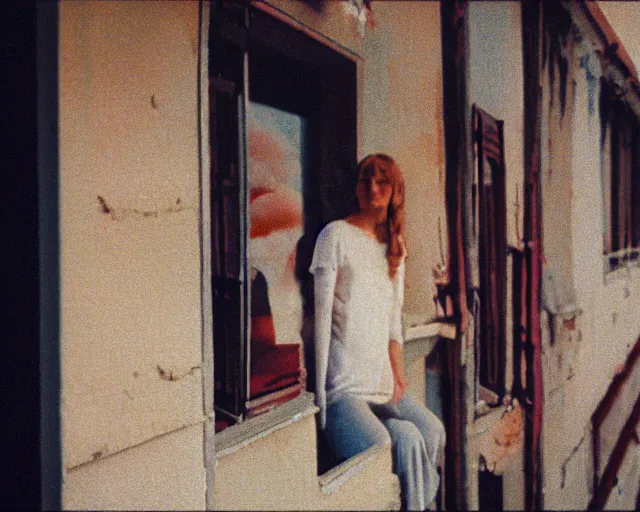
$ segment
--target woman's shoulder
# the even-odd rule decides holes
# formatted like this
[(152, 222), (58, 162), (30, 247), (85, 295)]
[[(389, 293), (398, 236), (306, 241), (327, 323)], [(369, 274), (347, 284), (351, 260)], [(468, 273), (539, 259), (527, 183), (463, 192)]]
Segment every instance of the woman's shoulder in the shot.
[(340, 234), (344, 232), (347, 223), (344, 219), (340, 219), (329, 222), (320, 232), (318, 236), (318, 240), (333, 239), (340, 236)]
[(329, 223), (321, 230), (317, 237), (314, 252), (310, 269), (310, 273), (314, 273), (318, 267), (328, 267), (336, 269), (342, 259), (344, 240), (343, 232), (344, 228), (344, 221), (338, 220)]
[(329, 252), (342, 251), (348, 238), (348, 233), (346, 233), (349, 228), (347, 223), (345, 220), (340, 219), (328, 223), (319, 233), (316, 240), (316, 249)]

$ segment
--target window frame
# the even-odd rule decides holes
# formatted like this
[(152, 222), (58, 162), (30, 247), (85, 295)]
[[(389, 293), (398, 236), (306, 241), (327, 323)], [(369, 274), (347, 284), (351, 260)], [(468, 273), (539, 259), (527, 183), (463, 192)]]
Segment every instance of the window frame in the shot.
[(600, 95), (602, 173), (603, 220), (603, 263), (605, 275), (628, 265), (640, 266), (640, 118), (622, 96), (621, 91), (604, 76), (601, 80)]
[[(316, 131), (322, 140), (318, 142), (311, 178), (315, 186), (303, 185), (304, 225), (303, 261), (296, 264), (296, 277), (311, 281), (307, 271), (317, 234), (327, 223), (352, 211), (350, 206), (345, 207), (345, 187), (353, 190), (334, 178), (347, 176), (355, 165), (357, 142), (357, 60), (296, 26), (259, 5), (237, 4), (229, 2), (211, 2), (208, 83), (223, 83), (229, 73), (236, 85), (239, 152), (239, 169), (242, 177), (239, 196), (241, 233), (240, 257), (241, 265), (236, 283), (239, 287), (241, 325), (233, 330), (231, 335), (220, 335), (221, 306), (216, 314), (216, 296), (220, 295), (221, 265), (216, 261), (220, 255), (216, 245), (224, 231), (216, 205), (216, 197), (211, 196), (211, 231), (212, 303), (214, 386), (220, 385), (222, 374), (230, 369), (241, 374), (229, 382), (227, 397), (234, 395), (230, 409), (219, 391), (214, 393), (213, 405), (217, 418), (226, 417), (231, 425), (236, 425), (288, 402), (305, 391), (309, 355), (303, 342), (299, 348), (302, 353), (298, 383), (251, 400), (251, 315), (250, 311), (251, 297), (248, 274), (249, 256), (249, 201), (247, 155), (247, 116), (250, 100), (279, 108), (278, 102), (264, 101), (265, 94), (251, 94), (251, 54), (263, 52), (283, 54), (284, 58), (297, 61), (303, 66), (329, 69), (328, 77), (323, 76), (317, 92), (319, 127)], [(337, 132), (347, 136), (348, 162), (344, 155), (336, 155), (326, 150), (328, 146), (335, 147), (336, 137), (329, 128), (336, 125), (343, 126), (344, 122), (335, 123), (336, 117), (346, 116), (348, 128), (339, 128)], [(210, 105), (211, 189), (216, 190), (215, 168), (217, 155), (213, 109)], [(221, 40), (230, 52), (242, 53), (242, 67), (224, 61), (226, 57), (212, 57), (220, 48)], [(335, 106), (327, 106), (326, 95), (347, 99), (352, 108), (346, 108), (338, 101)], [(348, 93), (341, 93), (340, 81), (334, 78), (342, 73), (348, 74)], [(226, 349), (236, 345), (235, 359), (225, 366)], [(283, 110), (305, 115), (301, 110), (310, 109), (305, 103), (298, 109), (285, 105)], [(303, 306), (307, 311), (309, 300), (304, 295)], [(226, 8), (231, 9), (230, 19), (225, 20)], [(305, 39), (304, 44), (293, 44), (292, 40), (299, 41)]]

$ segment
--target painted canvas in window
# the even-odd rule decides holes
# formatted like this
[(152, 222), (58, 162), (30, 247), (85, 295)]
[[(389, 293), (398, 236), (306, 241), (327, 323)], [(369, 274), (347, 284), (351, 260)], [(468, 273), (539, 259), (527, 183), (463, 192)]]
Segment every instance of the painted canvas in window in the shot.
[(302, 172), (302, 142), (305, 120), (300, 116), (257, 103), (251, 103), (248, 127), (248, 164), (250, 235), (248, 260), (251, 282), (251, 357), (250, 400), (288, 388), (300, 383), (302, 300), (295, 276), (297, 244), (303, 233)]

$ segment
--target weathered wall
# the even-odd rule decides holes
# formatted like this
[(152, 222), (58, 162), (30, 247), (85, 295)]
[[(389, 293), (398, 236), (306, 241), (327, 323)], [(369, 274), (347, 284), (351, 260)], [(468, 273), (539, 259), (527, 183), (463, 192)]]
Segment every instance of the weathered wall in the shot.
[[(392, 472), (390, 445), (378, 450), (364, 462), (353, 467), (344, 474), (344, 482), (329, 492), (321, 487), (322, 481), (317, 477), (316, 430), (314, 416), (309, 416), (259, 439), (233, 453), (220, 457), (216, 462), (216, 482), (213, 504), (215, 509), (223, 510), (391, 510), (399, 508), (399, 486), (397, 478)], [(339, 476), (333, 484), (339, 484)]]
[(637, 510), (638, 506), (637, 498), (639, 493), (640, 483), (640, 446), (636, 443), (632, 441), (629, 446), (617, 475), (618, 479), (617, 483), (613, 488), (604, 508), (607, 510)]
[[(373, 2), (375, 26), (368, 29), (363, 40), (362, 61), (359, 70), (361, 86), (359, 100), (359, 158), (374, 152), (385, 152), (394, 157), (403, 171), (406, 184), (406, 209), (407, 229), (406, 234), (409, 257), (407, 263), (404, 312), (409, 320), (431, 320), (436, 316), (432, 298), (435, 292), (432, 274), (433, 267), (447, 257), (447, 227), (444, 194), (444, 151), (442, 105), (442, 67), (440, 25), (440, 5), (436, 2)], [(440, 222), (442, 237), (437, 233)], [(440, 255), (440, 239), (444, 255)]]
[[(198, 142), (198, 2), (98, 2), (62, 2), (60, 10), (60, 122), (62, 269), (62, 363), (64, 506), (84, 508), (203, 508), (205, 497), (203, 421)], [(401, 2), (373, 3), (375, 26), (368, 25), (362, 37), (355, 21), (337, 2), (302, 3), (274, 0), (269, 3), (343, 48), (359, 61), (359, 156), (376, 151), (388, 152), (398, 160), (406, 176), (409, 259), (407, 273), (406, 311), (424, 321), (434, 317), (432, 267), (444, 257), (439, 251), (438, 219), (446, 252), (439, 5), (435, 3)], [(318, 507), (352, 507), (357, 497), (367, 507), (362, 488), (365, 479), (348, 483), (340, 495), (321, 497)], [(368, 468), (368, 480), (382, 482), (391, 501), (398, 496), (387, 458)], [(243, 487), (260, 491), (265, 475), (252, 473), (251, 450), (241, 450), (233, 470), (248, 471)], [(307, 429), (298, 432), (305, 453), (315, 447), (315, 431)], [(266, 443), (268, 453), (277, 457), (289, 440), (279, 440), (275, 434)], [(294, 467), (292, 475), (300, 478), (296, 486), (318, 485), (317, 477), (301, 475)], [(367, 486), (374, 504), (379, 487)], [(219, 491), (224, 488), (224, 471), (220, 469)]]
[[(556, 104), (550, 108), (551, 92), (547, 75), (545, 79), (545, 129), (557, 135), (553, 148), (542, 144), (543, 158), (542, 162), (544, 209), (560, 209), (568, 218), (560, 223), (555, 211), (547, 214), (544, 223), (544, 256), (556, 254), (555, 261), (561, 261), (561, 273), (557, 280), (560, 300), (573, 299), (582, 312), (576, 319), (575, 328), (548, 314), (543, 314), (543, 359), (545, 378), (544, 470), (545, 508), (585, 508), (592, 490), (591, 416), (605, 394), (615, 374), (640, 334), (640, 268), (624, 268), (608, 273), (603, 270), (603, 222), (605, 205), (603, 194), (603, 165), (609, 158), (608, 141), (601, 147), (601, 125), (598, 107), (602, 67), (593, 45), (595, 35), (580, 24), (582, 42), (571, 33), (566, 44), (575, 46), (570, 55), (565, 118), (560, 121), (559, 89), (555, 90)], [(560, 78), (556, 70), (556, 84)], [(569, 121), (569, 126), (558, 126)]]
[(199, 424), (187, 428), (178, 430), (157, 438), (113, 456), (80, 466), (68, 471), (65, 477), (65, 509), (84, 510), (94, 509), (99, 510), (196, 510), (205, 508), (205, 484), (202, 472), (202, 428)]
[[(504, 122), (506, 225), (507, 244), (512, 247), (520, 247), (522, 242), (524, 205), (523, 196), (523, 123), (524, 119), (521, 8), (519, 2), (509, 1), (493, 2), (469, 2), (469, 103), (477, 105), (495, 118)], [(522, 446), (522, 438), (513, 439), (514, 447), (496, 451), (489, 441), (505, 409), (501, 407), (476, 421), (468, 430), (467, 458), (469, 466), (469, 506), (477, 509), (479, 505), (478, 473), (480, 454), (489, 459), (488, 464), (492, 466), (496, 461), (495, 473), (503, 475), (504, 503), (510, 508), (524, 508), (522, 458), (516, 447)], [(513, 378), (512, 319), (512, 301), (511, 297), (512, 281), (511, 259), (507, 256), (506, 337), (506, 391), (511, 391)], [(466, 405), (472, 410), (476, 407), (470, 392), (471, 403)], [(467, 360), (473, 361), (473, 357), (469, 355)]]
[[(99, 508), (152, 506), (156, 508), (202, 508), (204, 501), (202, 362), (200, 281), (197, 69), (199, 8), (197, 2), (99, 2), (79, 1), (60, 4), (60, 146), (61, 218), (63, 463), (67, 472), (63, 488), (64, 507)], [(175, 477), (190, 483), (177, 492), (170, 492), (167, 483)]]

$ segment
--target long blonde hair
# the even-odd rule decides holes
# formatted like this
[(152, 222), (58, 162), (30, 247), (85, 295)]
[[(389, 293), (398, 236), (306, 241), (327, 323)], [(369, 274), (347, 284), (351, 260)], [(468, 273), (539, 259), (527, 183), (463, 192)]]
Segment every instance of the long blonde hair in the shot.
[(373, 175), (376, 169), (388, 179), (392, 186), (392, 193), (387, 211), (385, 240), (387, 244), (387, 257), (389, 268), (389, 276), (394, 279), (398, 268), (406, 255), (406, 249), (404, 240), (405, 220), (404, 208), (405, 198), (405, 188), (402, 173), (398, 165), (389, 155), (378, 153), (365, 157), (358, 165), (358, 174)]

